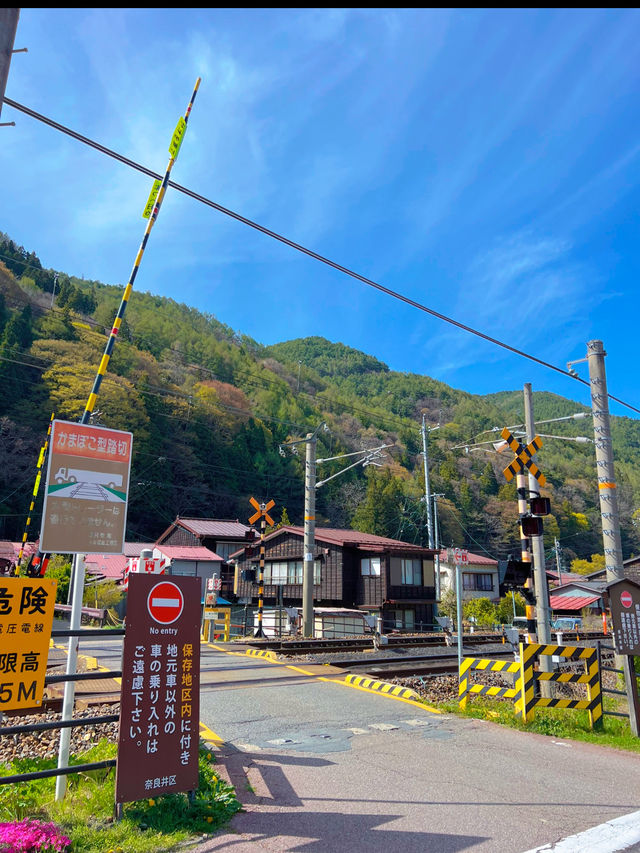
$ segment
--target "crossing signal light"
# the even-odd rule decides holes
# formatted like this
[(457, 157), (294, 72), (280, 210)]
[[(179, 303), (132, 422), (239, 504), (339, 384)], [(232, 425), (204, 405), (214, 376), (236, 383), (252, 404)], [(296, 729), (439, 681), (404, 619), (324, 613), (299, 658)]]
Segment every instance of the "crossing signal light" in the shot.
[(513, 560), (509, 559), (498, 563), (499, 583), (501, 591), (511, 589), (519, 589), (523, 587), (526, 582), (531, 576), (531, 570), (532, 566), (531, 562), (519, 560)]
[(526, 537), (541, 535), (543, 530), (543, 523), (541, 518), (533, 515), (525, 515), (520, 518), (520, 522), (523, 536)]
[(241, 579), (246, 582), (255, 583), (256, 579), (256, 573), (255, 569), (243, 569), (241, 572)]
[(530, 512), (532, 516), (536, 516), (538, 517), (548, 515), (550, 512), (550, 498), (538, 496), (536, 497), (532, 497), (529, 502), (530, 506)]

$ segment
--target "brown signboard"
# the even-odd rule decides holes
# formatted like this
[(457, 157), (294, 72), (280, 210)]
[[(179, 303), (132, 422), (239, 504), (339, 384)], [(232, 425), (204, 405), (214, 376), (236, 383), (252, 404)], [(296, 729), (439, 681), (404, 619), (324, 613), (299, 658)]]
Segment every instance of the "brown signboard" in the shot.
[(640, 584), (630, 579), (621, 579), (608, 585), (607, 590), (609, 597), (616, 651), (622, 655), (640, 655)]
[(132, 433), (70, 422), (54, 420), (52, 430), (46, 482), (40, 543), (41, 551), (47, 553), (86, 553), (119, 554), (123, 552), (132, 445)]
[(34, 708), (42, 704), (56, 594), (56, 581), (49, 578), (1, 578), (0, 583), (0, 712), (15, 709)]
[(130, 802), (157, 795), (195, 790), (198, 785), (200, 646), (200, 608), (201, 578), (131, 574), (129, 580), (126, 625), (123, 654), (121, 703), (116, 780), (116, 803)]

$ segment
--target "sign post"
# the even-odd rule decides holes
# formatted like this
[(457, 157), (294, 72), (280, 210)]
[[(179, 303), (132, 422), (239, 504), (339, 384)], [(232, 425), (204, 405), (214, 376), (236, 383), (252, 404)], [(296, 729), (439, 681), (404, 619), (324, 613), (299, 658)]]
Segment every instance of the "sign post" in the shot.
[(144, 574), (131, 574), (129, 580), (127, 624), (123, 652), (121, 704), (115, 793), (116, 805), (158, 795), (196, 790), (198, 783), (200, 640), (200, 607), (201, 583), (199, 578), (174, 576), (165, 578)]
[(628, 577), (608, 584), (606, 588), (608, 592), (616, 654), (622, 657), (623, 671), (629, 707), (629, 715), (631, 730), (636, 737), (640, 737), (640, 699), (638, 692), (634, 662), (635, 656), (640, 654), (640, 584)]

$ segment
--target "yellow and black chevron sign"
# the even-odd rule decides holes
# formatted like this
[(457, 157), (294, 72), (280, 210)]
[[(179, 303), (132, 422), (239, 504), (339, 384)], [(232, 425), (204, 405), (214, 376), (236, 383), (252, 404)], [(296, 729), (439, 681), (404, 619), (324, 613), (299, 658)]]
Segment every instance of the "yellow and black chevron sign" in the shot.
[(541, 437), (537, 436), (527, 445), (523, 446), (511, 433), (506, 427), (502, 430), (501, 435), (516, 455), (516, 458), (502, 471), (508, 483), (526, 467), (529, 471), (538, 481), (541, 487), (546, 484), (546, 478), (532, 460), (533, 455), (542, 447), (543, 443)]

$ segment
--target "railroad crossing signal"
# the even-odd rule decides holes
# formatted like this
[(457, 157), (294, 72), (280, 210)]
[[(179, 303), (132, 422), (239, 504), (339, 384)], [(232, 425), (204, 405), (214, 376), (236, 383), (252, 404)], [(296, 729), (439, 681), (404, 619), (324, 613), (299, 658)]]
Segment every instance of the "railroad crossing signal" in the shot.
[(546, 484), (546, 478), (532, 460), (533, 455), (542, 447), (543, 443), (541, 438), (537, 434), (528, 445), (524, 446), (511, 434), (509, 430), (505, 427), (501, 432), (502, 437), (516, 455), (516, 458), (502, 471), (508, 483), (526, 467), (529, 471), (538, 481), (541, 487)]
[(267, 503), (258, 504), (260, 503), (251, 496), (250, 501), (251, 505), (256, 509), (256, 513), (249, 518), (249, 523), (252, 524), (262, 517), (263, 517), (270, 526), (274, 526), (274, 522), (268, 512), (275, 505), (275, 501), (271, 500)]

